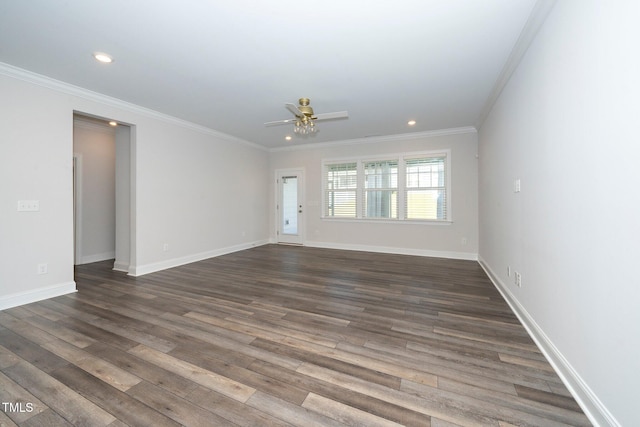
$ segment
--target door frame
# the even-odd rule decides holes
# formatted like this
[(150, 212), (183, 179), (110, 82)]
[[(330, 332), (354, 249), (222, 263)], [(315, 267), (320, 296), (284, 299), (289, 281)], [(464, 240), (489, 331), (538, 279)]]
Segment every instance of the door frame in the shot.
[(82, 232), (83, 228), (82, 219), (82, 205), (83, 201), (82, 196), (82, 154), (74, 152), (73, 155), (73, 216), (74, 220), (73, 224), (74, 256), (74, 265), (80, 264), (82, 256)]
[[(115, 136), (116, 152), (120, 145), (123, 156), (116, 155), (116, 169), (120, 166), (128, 170), (127, 182), (123, 182), (122, 189), (127, 189), (122, 193), (125, 209), (121, 214), (116, 213), (116, 261), (113, 266), (114, 270), (124, 272), (132, 276), (139, 276), (136, 271), (137, 261), (137, 233), (136, 229), (137, 217), (137, 158), (136, 124), (119, 121)], [(81, 241), (76, 245), (77, 240), (82, 234), (82, 205), (77, 202), (82, 200), (82, 154), (73, 152), (73, 230), (74, 250), (73, 265), (76, 265), (77, 259), (81, 257)], [(112, 119), (78, 110), (73, 110), (72, 119), (72, 131), (76, 116), (93, 118), (108, 122)], [(124, 230), (122, 239), (118, 240), (118, 229)], [(124, 252), (124, 257), (119, 264), (119, 254)], [(116, 193), (116, 211), (118, 204), (118, 197)], [(120, 131), (126, 128), (126, 132)], [(126, 161), (122, 160), (126, 156)]]
[[(276, 169), (275, 172), (275, 227), (275, 237), (276, 243), (281, 244), (304, 245), (305, 239), (306, 222), (305, 219), (306, 209), (304, 189), (305, 189), (305, 171), (303, 167), (298, 168)], [(283, 237), (281, 226), (280, 206), (282, 197), (282, 189), (280, 180), (284, 176), (290, 176), (294, 175), (298, 177), (298, 204), (302, 206), (302, 214), (298, 216), (298, 231), (297, 238), (288, 239)]]

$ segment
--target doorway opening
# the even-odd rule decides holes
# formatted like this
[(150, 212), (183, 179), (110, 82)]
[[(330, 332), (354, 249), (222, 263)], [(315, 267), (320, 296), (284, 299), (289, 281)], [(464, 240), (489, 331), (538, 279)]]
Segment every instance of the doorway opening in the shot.
[(73, 118), (73, 201), (74, 223), (74, 264), (78, 265), (113, 259), (113, 269), (129, 273), (133, 264), (133, 236), (131, 224), (134, 210), (132, 202), (133, 186), (132, 161), (134, 129), (131, 125), (113, 122), (110, 126), (108, 119), (74, 111)]

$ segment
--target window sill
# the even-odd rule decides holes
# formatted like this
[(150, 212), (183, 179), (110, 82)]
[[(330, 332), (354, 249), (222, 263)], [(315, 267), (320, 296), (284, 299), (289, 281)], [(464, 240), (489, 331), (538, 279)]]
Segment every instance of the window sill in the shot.
[(321, 217), (321, 220), (325, 221), (334, 222), (362, 223), (367, 224), (371, 224), (375, 223), (380, 224), (395, 224), (418, 225), (441, 226), (448, 226), (453, 224), (453, 220), (409, 220), (387, 219), (377, 219), (373, 218), (369, 219), (359, 218), (341, 218), (325, 217)]

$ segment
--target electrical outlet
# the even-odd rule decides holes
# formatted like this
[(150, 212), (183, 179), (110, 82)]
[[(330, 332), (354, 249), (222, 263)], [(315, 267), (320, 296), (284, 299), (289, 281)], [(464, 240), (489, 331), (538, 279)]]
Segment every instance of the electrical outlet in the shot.
[(521, 183), (520, 179), (516, 179), (515, 181), (514, 179), (514, 192), (517, 193), (521, 191)]
[(519, 272), (515, 272), (515, 284), (519, 287), (521, 287), (521, 274)]
[(461, 240), (461, 244), (462, 246), (466, 246), (468, 243), (468, 239), (465, 237), (464, 236)]
[(37, 269), (37, 274), (39, 275), (48, 273), (48, 264), (44, 263), (40, 263), (42, 264), (38, 264)]
[(168, 251), (169, 249), (169, 245), (168, 243), (164, 243), (163, 246), (163, 251)]

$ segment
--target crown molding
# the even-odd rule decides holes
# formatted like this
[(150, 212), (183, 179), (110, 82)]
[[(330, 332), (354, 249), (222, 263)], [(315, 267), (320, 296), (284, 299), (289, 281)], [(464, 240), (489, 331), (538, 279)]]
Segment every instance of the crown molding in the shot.
[(555, 4), (557, 0), (538, 0), (533, 7), (528, 19), (519, 36), (487, 100), (484, 105), (476, 122), (476, 128), (479, 129), (485, 121), (504, 88), (519, 65), (521, 61)]
[(476, 127), (470, 126), (438, 130), (383, 136), (374, 136), (355, 139), (306, 144), (285, 147), (270, 148), (248, 141), (184, 120), (153, 110), (112, 97), (64, 82), (4, 63), (0, 62), (0, 74), (63, 93), (101, 104), (116, 108), (199, 132), (229, 142), (242, 144), (262, 151), (275, 152), (286, 151), (307, 150), (337, 146), (404, 141), (450, 135), (470, 133), (477, 133)]
[(59, 92), (78, 97), (83, 99), (141, 115), (150, 118), (205, 134), (227, 142), (238, 143), (245, 145), (264, 151), (269, 151), (266, 147), (188, 121), (131, 103), (77, 86), (67, 83), (39, 74), (4, 63), (0, 62), (0, 74), (53, 90)]
[(477, 129), (472, 126), (462, 127), (401, 134), (382, 136), (374, 136), (355, 139), (317, 143), (306, 144), (291, 146), (272, 148), (268, 151), (275, 152), (306, 150), (339, 146), (366, 144), (389, 142), (400, 142), (441, 136), (454, 135), (473, 133), (477, 133)]

